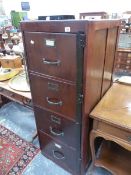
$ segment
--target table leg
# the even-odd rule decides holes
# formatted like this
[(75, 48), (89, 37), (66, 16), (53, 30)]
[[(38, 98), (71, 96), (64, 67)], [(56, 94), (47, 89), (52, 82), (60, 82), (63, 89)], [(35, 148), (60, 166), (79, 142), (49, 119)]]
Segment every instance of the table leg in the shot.
[(95, 160), (95, 147), (94, 142), (96, 137), (96, 133), (92, 130), (90, 133), (90, 145), (92, 157), (93, 166), (94, 166)]

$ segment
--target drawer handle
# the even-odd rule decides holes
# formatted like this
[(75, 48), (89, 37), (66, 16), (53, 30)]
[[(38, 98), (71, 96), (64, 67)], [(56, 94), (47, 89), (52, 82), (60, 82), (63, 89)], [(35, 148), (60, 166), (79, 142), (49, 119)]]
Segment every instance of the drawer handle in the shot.
[(129, 142), (131, 142), (131, 136), (127, 136), (128, 143)]
[(54, 102), (49, 99), (49, 97), (46, 97), (46, 99), (48, 103), (48, 104), (53, 105), (57, 105), (62, 106), (62, 101)]
[(60, 160), (60, 159), (64, 159), (65, 158), (64, 154), (59, 151), (57, 151), (53, 150), (53, 157)]
[(43, 57), (43, 62), (44, 64), (53, 65), (60, 65), (61, 61), (60, 60), (52, 61), (47, 60), (44, 58)]
[(53, 129), (51, 125), (49, 128), (50, 129), (50, 133), (56, 136), (64, 136), (64, 132), (61, 131), (54, 128)]

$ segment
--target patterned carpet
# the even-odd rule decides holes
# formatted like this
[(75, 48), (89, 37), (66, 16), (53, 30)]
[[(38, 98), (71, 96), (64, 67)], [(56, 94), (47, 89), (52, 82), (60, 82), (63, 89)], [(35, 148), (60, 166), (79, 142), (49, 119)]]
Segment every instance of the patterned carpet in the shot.
[(37, 154), (40, 150), (32, 144), (22, 139), (17, 135), (3, 126), (1, 124), (0, 126), (0, 175), (4, 175), (8, 174), (9, 175), (15, 175), (22, 174), (22, 173), (26, 167)]

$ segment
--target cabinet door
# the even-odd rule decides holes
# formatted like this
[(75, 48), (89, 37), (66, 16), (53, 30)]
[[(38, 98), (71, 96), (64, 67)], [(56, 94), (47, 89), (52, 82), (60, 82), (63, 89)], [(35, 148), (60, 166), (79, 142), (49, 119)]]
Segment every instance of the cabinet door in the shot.
[(27, 61), (29, 69), (36, 72), (49, 75), (72, 81), (76, 81), (77, 71), (77, 54), (78, 50), (77, 45), (77, 39), (76, 34), (56, 33), (33, 32), (32, 32), (25, 32), (24, 37), (25, 35), (25, 45), (27, 53)]

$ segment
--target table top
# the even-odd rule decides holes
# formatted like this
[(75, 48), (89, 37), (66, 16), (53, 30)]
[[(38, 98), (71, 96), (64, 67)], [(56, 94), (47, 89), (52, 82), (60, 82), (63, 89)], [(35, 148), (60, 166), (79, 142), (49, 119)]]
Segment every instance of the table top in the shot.
[(20, 95), (25, 97), (29, 99), (31, 99), (31, 93), (29, 92), (25, 92), (13, 90), (13, 89), (9, 87), (8, 82), (10, 81), (6, 80), (8, 81), (1, 81), (0, 83), (0, 87), (1, 87), (11, 92), (13, 92)]
[(118, 83), (113, 83), (112, 87), (109, 89), (100, 101), (95, 107), (90, 114), (90, 117), (96, 119), (96, 120), (100, 120), (115, 126), (126, 129), (126, 130), (131, 131), (131, 85), (127, 85)]

